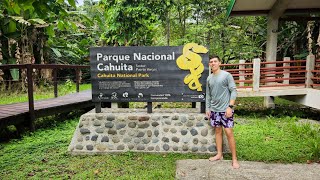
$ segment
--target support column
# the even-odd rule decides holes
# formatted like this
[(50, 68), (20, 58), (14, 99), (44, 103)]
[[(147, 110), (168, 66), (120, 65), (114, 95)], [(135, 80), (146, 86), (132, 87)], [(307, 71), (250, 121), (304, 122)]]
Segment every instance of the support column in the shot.
[(259, 91), (260, 83), (260, 64), (261, 60), (259, 58), (255, 58), (253, 61), (253, 90), (254, 92), (258, 92)]
[[(277, 0), (274, 4), (270, 11), (268, 15), (267, 34), (266, 60), (267, 62), (271, 62), (276, 61), (277, 55), (277, 43), (278, 23), (279, 19), (287, 8), (290, 1), (291, 0)], [(273, 97), (267, 96), (264, 99), (264, 106), (268, 108), (275, 108), (274, 99)], [(267, 67), (275, 67), (276, 65), (275, 64), (271, 64), (266, 66)]]
[[(290, 78), (290, 69), (284, 69), (283, 72), (284, 70), (283, 74), (283, 78)], [(283, 63), (283, 67), (289, 67), (290, 65), (290, 63)], [(283, 80), (283, 84), (289, 85), (289, 80)], [(284, 57), (283, 61), (290, 61), (290, 57)]]
[(313, 80), (311, 78), (313, 77), (313, 73), (312, 72), (315, 68), (315, 56), (313, 55), (309, 55), (307, 56), (306, 67), (306, 71), (307, 69), (306, 76), (306, 88), (311, 88), (312, 83), (313, 85)]
[[(239, 65), (239, 72), (240, 76), (239, 74), (239, 80), (245, 80), (245, 76), (241, 74), (245, 74), (245, 65)], [(243, 82), (239, 82), (239, 86), (243, 87), (245, 83)], [(247, 61), (243, 60), (240, 60), (239, 63), (241, 64), (243, 64)]]
[[(267, 33), (267, 38), (266, 57), (266, 61), (268, 62), (272, 62), (276, 61), (277, 55), (277, 40), (278, 22), (278, 18), (274, 18), (270, 15), (268, 16)], [(274, 99), (274, 98), (270, 96), (266, 96), (264, 99), (264, 106), (268, 108), (275, 108)], [(277, 65), (275, 64), (267, 64), (266, 67), (274, 67)], [(268, 77), (265, 78), (268, 79)]]

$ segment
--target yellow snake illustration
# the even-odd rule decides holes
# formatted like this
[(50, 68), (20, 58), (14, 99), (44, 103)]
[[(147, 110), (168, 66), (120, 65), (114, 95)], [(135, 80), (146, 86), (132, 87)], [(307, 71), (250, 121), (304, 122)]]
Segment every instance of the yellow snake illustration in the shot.
[(195, 43), (187, 43), (183, 48), (183, 54), (177, 58), (176, 62), (179, 68), (183, 70), (190, 70), (190, 74), (187, 75), (184, 79), (184, 83), (189, 85), (187, 86), (192, 90), (202, 91), (202, 84), (198, 81), (201, 76), (204, 69), (204, 65), (202, 64), (202, 60), (201, 56), (196, 53), (206, 53), (209, 51), (206, 47), (199, 45)]

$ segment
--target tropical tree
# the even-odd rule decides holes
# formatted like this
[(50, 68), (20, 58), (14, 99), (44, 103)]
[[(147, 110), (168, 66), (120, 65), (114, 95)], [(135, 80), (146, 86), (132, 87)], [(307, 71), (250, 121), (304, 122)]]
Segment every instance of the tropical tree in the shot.
[[(5, 64), (14, 64), (37, 63), (45, 63), (44, 52), (47, 36), (47, 32), (55, 23), (57, 19), (67, 15), (65, 8), (65, 4), (64, 0), (13, 0), (3, 0), (0, 4), (0, 11), (2, 12), (0, 16), (0, 38), (2, 59), (0, 59), (0, 63)], [(13, 79), (17, 79), (19, 74), (18, 70), (12, 70), (11, 75)], [(69, 4), (75, 7), (75, 0), (68, 0)], [(4, 74), (6, 79), (10, 78), (8, 72)], [(21, 74), (25, 79), (25, 70)]]
[(163, 1), (153, 1), (143, 0), (139, 1), (131, 0), (102, 0), (101, 3), (105, 10), (104, 14), (105, 22), (104, 21), (105, 28), (105, 32), (101, 35), (101, 39), (104, 45), (128, 46), (131, 45), (153, 45), (156, 30), (160, 24), (159, 15), (155, 13), (156, 8), (158, 4)]

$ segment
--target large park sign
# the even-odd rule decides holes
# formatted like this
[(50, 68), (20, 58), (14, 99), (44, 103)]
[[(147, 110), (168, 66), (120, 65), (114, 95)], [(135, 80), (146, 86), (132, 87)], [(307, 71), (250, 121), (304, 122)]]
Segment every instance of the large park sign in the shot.
[(207, 64), (209, 59), (208, 55), (208, 51), (206, 47), (193, 43), (189, 43), (184, 46), (170, 47), (171, 46), (157, 47), (98, 47), (90, 48), (91, 79), (92, 83), (92, 96), (93, 102), (184, 102), (205, 102), (205, 89), (206, 79), (208, 75), (208, 68)]

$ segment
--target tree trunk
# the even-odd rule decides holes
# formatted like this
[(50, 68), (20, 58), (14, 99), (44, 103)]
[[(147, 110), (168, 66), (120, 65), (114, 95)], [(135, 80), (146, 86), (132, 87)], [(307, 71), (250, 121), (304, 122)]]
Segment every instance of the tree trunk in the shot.
[[(9, 55), (9, 43), (7, 38), (1, 37), (1, 42), (2, 48), (1, 46), (3, 59), (2, 62), (4, 64), (8, 64), (8, 60), (10, 56)], [(7, 90), (8, 90), (10, 85), (9, 84), (10, 81), (9, 81), (11, 77), (10, 74), (10, 70), (6, 69), (7, 70), (3, 70), (4, 75), (3, 76), (4, 81), (5, 85), (4, 89)]]
[(186, 8), (184, 5), (183, 19), (183, 29), (182, 34), (183, 32), (183, 39), (185, 37), (186, 31), (186, 17), (187, 11), (186, 13)]
[[(179, 5), (177, 6), (178, 10), (177, 8), (178, 12), (179, 22), (181, 27), (181, 31), (183, 28), (182, 17), (181, 8), (180, 7), (182, 6)], [(183, 38), (183, 36), (180, 37)]]
[(314, 21), (309, 21), (307, 25), (307, 33), (308, 47), (307, 45), (309, 54), (310, 55), (314, 54), (312, 52), (312, 41), (313, 43), (312, 37), (312, 33), (313, 29), (312, 31), (314, 25)]
[(171, 12), (167, 11), (166, 19), (167, 29), (167, 46), (170, 46), (170, 13)]
[(222, 29), (221, 36), (222, 50), (223, 53), (222, 54), (221, 61), (222, 59), (222, 64), (228, 63), (228, 60), (225, 60), (225, 52), (226, 54), (225, 42), (224, 29)]
[[(2, 48), (1, 41), (0, 42), (0, 64), (4, 63), (2, 62), (3, 60), (2, 52)], [(4, 80), (3, 77), (4, 73), (1, 69), (0, 71), (0, 82)], [(1, 32), (0, 35), (1, 37)]]
[(212, 33), (210, 29), (207, 34), (206, 40), (206, 44), (209, 45), (210, 48), (211, 42), (211, 33)]
[(320, 27), (319, 25), (319, 29), (317, 41), (317, 47), (316, 45), (317, 49), (316, 59), (317, 57), (317, 59), (320, 58)]

